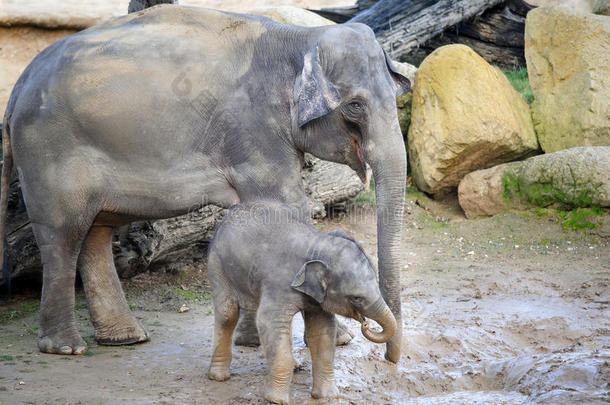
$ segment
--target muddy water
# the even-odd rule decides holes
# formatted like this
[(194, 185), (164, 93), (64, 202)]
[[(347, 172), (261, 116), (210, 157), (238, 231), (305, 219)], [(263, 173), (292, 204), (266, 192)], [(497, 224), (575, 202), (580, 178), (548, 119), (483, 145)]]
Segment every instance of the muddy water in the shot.
[[(407, 222), (403, 278), (403, 357), (397, 366), (383, 360), (383, 347), (366, 341), (359, 333), (349, 345), (337, 348), (335, 368), (341, 398), (316, 402), (310, 397), (311, 367), (308, 351), (302, 340), (303, 322), (297, 315), (294, 322), (294, 353), (301, 366), (294, 374), (292, 398), (294, 404), (511, 404), (534, 403), (569, 404), (575, 403), (602, 404), (610, 402), (610, 322), (608, 304), (610, 297), (610, 251), (606, 240), (570, 234), (542, 222), (513, 216), (491, 222), (461, 223), (443, 228), (421, 229)], [(168, 295), (160, 286), (168, 281), (148, 282), (136, 279), (127, 284), (128, 295), (152, 338), (150, 343), (126, 347), (100, 347), (93, 344), (86, 356), (62, 356), (39, 354), (36, 348), (37, 313), (0, 324), (0, 404), (261, 404), (265, 364), (259, 348), (235, 348), (230, 381), (213, 383), (205, 375), (212, 351), (212, 320), (209, 301), (188, 304), (193, 309), (183, 314), (177, 312), (185, 297)], [(321, 223), (321, 228), (343, 228), (362, 242), (366, 251), (375, 256), (374, 227), (364, 223)], [(82, 333), (91, 342), (93, 331), (82, 299), (77, 319)], [(502, 233), (495, 235), (496, 229), (511, 229), (522, 238), (518, 243)], [(548, 246), (542, 251), (528, 247), (543, 237)], [(346, 321), (354, 333), (360, 330), (357, 322)], [(524, 240), (521, 235), (530, 235), (531, 240)], [(194, 279), (205, 278), (204, 271)], [(132, 285), (144, 287), (133, 290)]]

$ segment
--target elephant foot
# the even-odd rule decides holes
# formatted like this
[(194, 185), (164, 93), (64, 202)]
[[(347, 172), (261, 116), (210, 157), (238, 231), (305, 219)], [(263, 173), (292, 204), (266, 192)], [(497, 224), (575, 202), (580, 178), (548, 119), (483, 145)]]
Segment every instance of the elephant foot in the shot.
[(285, 405), (290, 405), (290, 391), (282, 389), (283, 390), (275, 389), (268, 389), (265, 393), (264, 397), (268, 401), (272, 403), (280, 404)]
[(77, 355), (84, 353), (87, 349), (87, 345), (73, 326), (54, 334), (46, 334), (43, 332), (39, 333), (38, 346), (40, 351), (46, 353), (68, 355), (72, 354)]
[(336, 340), (335, 342), (336, 346), (346, 345), (348, 343), (354, 338), (354, 335), (348, 328), (345, 324), (341, 322), (337, 322), (336, 335)]
[(133, 316), (129, 316), (122, 319), (114, 319), (113, 322), (105, 322), (102, 324), (95, 325), (96, 333), (96, 340), (98, 344), (110, 346), (127, 345), (145, 342), (149, 340), (149, 336), (145, 329), (141, 325)]
[(325, 398), (335, 398), (339, 396), (339, 391), (334, 383), (324, 384), (322, 387), (315, 387), (312, 389), (311, 396), (316, 399)]
[(260, 345), (260, 340), (259, 338), (255, 320), (250, 318), (247, 313), (244, 317), (240, 318), (236, 329), (235, 334), (234, 344), (240, 346), (255, 347)]
[(223, 364), (212, 364), (208, 371), (208, 378), (212, 380), (219, 381), (227, 381), (230, 377), (229, 367)]

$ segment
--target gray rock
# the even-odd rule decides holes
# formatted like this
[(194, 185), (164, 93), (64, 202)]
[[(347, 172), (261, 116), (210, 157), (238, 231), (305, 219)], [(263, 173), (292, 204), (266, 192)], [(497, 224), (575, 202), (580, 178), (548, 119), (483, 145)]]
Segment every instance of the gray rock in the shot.
[(473, 172), (464, 177), (459, 185), (458, 192), (459, 203), (468, 218), (493, 215), (511, 208), (544, 207), (554, 205), (567, 208), (587, 207), (591, 206), (610, 207), (610, 147), (597, 146), (595, 147), (578, 147), (530, 158), (523, 161), (499, 165), (488, 169)]

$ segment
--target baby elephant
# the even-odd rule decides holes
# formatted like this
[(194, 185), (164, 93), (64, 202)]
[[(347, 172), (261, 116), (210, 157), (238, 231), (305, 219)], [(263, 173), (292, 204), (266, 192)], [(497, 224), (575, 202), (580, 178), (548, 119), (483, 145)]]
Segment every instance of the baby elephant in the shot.
[[(384, 343), (393, 337), (396, 329), (396, 321), (381, 295), (373, 266), (359, 245), (342, 231), (325, 233), (297, 220), (288, 207), (272, 202), (260, 202), (236, 206), (230, 210), (217, 230), (209, 248), (208, 269), (215, 310), (214, 351), (208, 374), (210, 379), (221, 381), (228, 379), (231, 359), (231, 339), (241, 309), (257, 312), (257, 326), (268, 366), (265, 397), (269, 401), (282, 404), (289, 404), (291, 382), (294, 367), (291, 326), (293, 315), (302, 310), (305, 323), (305, 336), (311, 353), (313, 373), (312, 397), (316, 398), (336, 396), (338, 392), (334, 380), (335, 314), (353, 318), (361, 322), (363, 335), (373, 342)], [(365, 317), (375, 320), (384, 329), (380, 332), (369, 330)]]

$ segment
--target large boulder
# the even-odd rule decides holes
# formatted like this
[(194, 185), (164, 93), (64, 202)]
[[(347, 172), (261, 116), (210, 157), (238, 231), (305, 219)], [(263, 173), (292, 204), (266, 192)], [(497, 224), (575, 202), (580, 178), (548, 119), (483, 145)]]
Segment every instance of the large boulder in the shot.
[(523, 161), (499, 165), (491, 168), (470, 173), (460, 182), (458, 190), (459, 203), (468, 218), (493, 215), (512, 208), (544, 207), (557, 204), (563, 208), (574, 208), (595, 206), (610, 207), (610, 147), (577, 147), (557, 152), (536, 156)]
[(317, 14), (304, 9), (290, 6), (278, 6), (276, 7), (265, 7), (257, 8), (247, 11), (248, 14), (266, 16), (272, 19), (283, 23), (301, 26), (317, 26), (332, 25), (336, 23)]
[(467, 173), (531, 155), (537, 151), (538, 144), (527, 104), (514, 89), (502, 72), (488, 63), (468, 47), (463, 45), (449, 45), (437, 49), (427, 57), (418, 69), (413, 94), (411, 123), (408, 135), (408, 144), (412, 176), (418, 188), (432, 194), (443, 194), (453, 190)]
[(525, 0), (529, 4), (537, 7), (552, 6), (559, 6), (583, 13), (589, 13), (594, 6), (595, 0)]
[(534, 123), (542, 149), (546, 152), (552, 152), (577, 146), (610, 146), (610, 18), (591, 14), (582, 14), (563, 7), (541, 7), (530, 12), (527, 17), (525, 35), (525, 53), (531, 86), (534, 96), (532, 108)]

